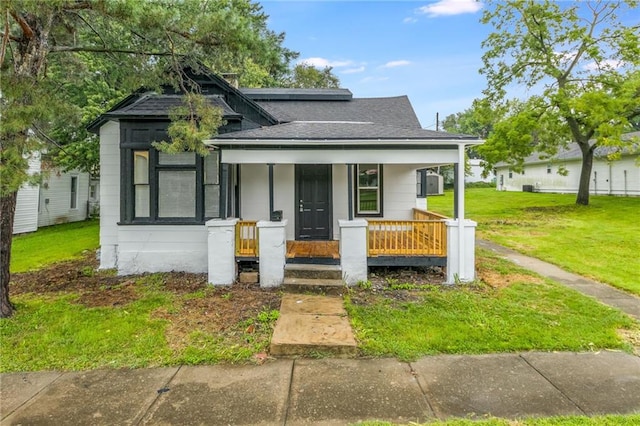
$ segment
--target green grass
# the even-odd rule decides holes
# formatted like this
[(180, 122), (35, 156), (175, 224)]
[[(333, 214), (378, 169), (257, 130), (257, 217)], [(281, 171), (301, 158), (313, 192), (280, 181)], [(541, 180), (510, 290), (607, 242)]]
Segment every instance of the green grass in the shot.
[[(631, 414), (629, 415), (604, 415), (591, 417), (581, 416), (569, 416), (542, 418), (529, 418), (516, 421), (501, 419), (472, 420), (468, 419), (455, 419), (444, 421), (435, 421), (422, 424), (424, 426), (529, 426), (614, 426), (630, 426), (640, 424), (640, 414)], [(358, 426), (389, 426), (397, 424), (377, 421), (368, 421), (366, 422), (357, 423)], [(416, 423), (411, 423), (411, 426), (420, 426)]]
[(87, 250), (95, 250), (99, 245), (99, 220), (87, 220), (89, 221), (76, 222), (40, 228), (37, 232), (15, 236), (13, 240), (11, 256), (11, 272), (15, 273), (38, 269), (53, 263), (77, 258)]
[[(162, 274), (152, 274), (136, 278), (135, 289), (138, 296), (134, 301), (118, 307), (88, 307), (81, 304), (78, 295), (69, 293), (51, 294), (47, 295), (21, 294), (12, 298), (17, 309), (13, 317), (0, 320), (0, 372), (52, 370), (83, 370), (103, 368), (137, 368), (170, 365), (198, 364), (222, 362), (247, 362), (257, 353), (266, 351), (279, 311), (263, 310), (254, 317), (229, 325), (224, 331), (216, 333), (195, 329), (175, 345), (169, 345), (170, 321), (157, 313), (164, 312), (176, 313), (179, 318), (183, 302), (189, 299), (204, 297), (221, 297), (216, 294), (202, 295), (202, 290), (181, 295), (166, 291), (163, 286)], [(246, 331), (249, 326), (254, 329), (250, 332)]]
[(481, 251), (478, 259), (489, 272), (500, 277), (495, 281), (511, 283), (499, 288), (468, 285), (450, 288), (429, 286), (422, 294), (421, 300), (414, 302), (401, 302), (380, 296), (371, 304), (357, 304), (347, 298), (346, 307), (355, 329), (361, 351), (367, 356), (393, 356), (405, 360), (413, 360), (425, 355), (436, 354), (474, 354), (533, 350), (554, 351), (583, 351), (607, 348), (629, 350), (630, 346), (622, 340), (616, 331), (623, 328), (636, 329), (638, 324), (621, 312), (607, 307), (574, 291), (549, 281), (531, 275), (508, 262)]
[[(591, 196), (589, 206), (579, 206), (575, 204), (575, 195), (514, 192), (503, 192), (488, 188), (471, 188), (466, 190), (466, 217), (478, 222), (478, 237), (490, 240), (557, 265), (575, 273), (607, 283), (624, 290), (640, 295), (640, 209), (640, 198), (626, 197)], [(453, 192), (446, 192), (444, 196), (433, 196), (428, 199), (428, 209), (450, 216), (453, 212)]]

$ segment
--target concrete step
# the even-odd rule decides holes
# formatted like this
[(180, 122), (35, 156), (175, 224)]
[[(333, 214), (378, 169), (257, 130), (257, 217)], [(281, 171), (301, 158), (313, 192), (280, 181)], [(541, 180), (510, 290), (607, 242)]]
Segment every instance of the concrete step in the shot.
[(278, 319), (271, 339), (270, 352), (272, 356), (306, 356), (318, 354), (330, 354), (334, 356), (354, 356), (357, 352), (357, 345), (341, 297), (310, 295), (285, 294), (282, 300), (279, 319)]
[(342, 280), (342, 274), (341, 267), (338, 265), (304, 264), (285, 264), (285, 278), (301, 278), (308, 279), (331, 280)]
[(300, 278), (284, 278), (282, 289), (286, 292), (295, 293), (320, 293), (328, 295), (339, 295), (343, 293), (345, 289), (345, 285), (342, 280), (334, 279), (322, 279)]

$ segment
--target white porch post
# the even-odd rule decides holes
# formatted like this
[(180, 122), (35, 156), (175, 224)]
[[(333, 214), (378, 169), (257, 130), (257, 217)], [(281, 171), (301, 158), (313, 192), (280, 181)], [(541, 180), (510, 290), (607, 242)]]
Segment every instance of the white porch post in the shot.
[(343, 276), (343, 281), (350, 286), (356, 285), (360, 281), (367, 281), (367, 234), (368, 226), (366, 220), (360, 219), (354, 220), (339, 220), (340, 234), (339, 246), (341, 267)]
[[(447, 244), (447, 283), (452, 284), (459, 282), (469, 282), (475, 280), (475, 230), (477, 223), (470, 220), (465, 220), (461, 222), (465, 225), (461, 228), (459, 219), (446, 220), (447, 232), (447, 241), (452, 243)], [(463, 257), (460, 258), (459, 235), (462, 228), (464, 237), (463, 248), (464, 250)]]
[(286, 242), (285, 229), (288, 221), (285, 219), (279, 222), (261, 221), (257, 223), (259, 238), (259, 263), (260, 287), (273, 287), (282, 285), (284, 278), (284, 271), (286, 259)]
[(208, 283), (214, 285), (229, 285), (233, 284), (237, 276), (235, 257), (235, 226), (239, 219), (230, 219), (226, 220), (214, 219), (206, 222), (206, 226), (208, 231)]
[(447, 283), (453, 284), (458, 280), (464, 282), (473, 281), (475, 278), (475, 228), (477, 224), (470, 220), (465, 220), (465, 185), (464, 181), (465, 159), (465, 145), (462, 143), (458, 145), (458, 161), (457, 174), (455, 178), (457, 181), (457, 209), (458, 215), (456, 219), (446, 221), (447, 229)]

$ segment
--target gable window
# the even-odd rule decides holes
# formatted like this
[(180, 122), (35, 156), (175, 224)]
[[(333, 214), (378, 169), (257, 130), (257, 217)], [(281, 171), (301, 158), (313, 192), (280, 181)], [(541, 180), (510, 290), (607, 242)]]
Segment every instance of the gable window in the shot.
[(219, 159), (217, 151), (211, 151), (208, 156), (202, 157), (192, 152), (170, 154), (158, 151), (152, 145), (152, 141), (164, 139), (163, 131), (167, 128), (161, 124), (153, 125), (148, 123), (147, 128), (138, 130), (134, 125), (123, 124), (123, 139), (121, 143), (122, 166), (121, 189), (121, 222), (131, 224), (157, 224), (161, 223), (180, 224), (200, 224), (211, 218), (220, 217), (220, 176)]
[(509, 170), (508, 175), (509, 179), (513, 178), (513, 171), (511, 170)]
[(78, 197), (78, 176), (71, 176), (70, 197), (70, 209), (77, 209)]
[(356, 175), (356, 204), (355, 212), (357, 216), (382, 216), (382, 166), (379, 164), (358, 164), (355, 169)]
[(547, 168), (546, 170), (547, 174), (551, 174), (552, 172), (552, 168), (550, 164), (549, 165), (548, 163)]

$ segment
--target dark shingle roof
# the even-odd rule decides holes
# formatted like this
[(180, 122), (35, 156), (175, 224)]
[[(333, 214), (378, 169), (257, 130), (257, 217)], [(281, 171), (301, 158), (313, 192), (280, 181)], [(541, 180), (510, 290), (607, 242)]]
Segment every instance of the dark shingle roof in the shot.
[(261, 100), (263, 101), (272, 100), (339, 100), (346, 101), (351, 100), (353, 96), (350, 90), (342, 88), (328, 89), (302, 89), (280, 88), (241, 88), (240, 91), (252, 100)]
[(282, 122), (299, 121), (347, 121), (370, 122), (381, 124), (418, 129), (422, 128), (407, 96), (383, 98), (356, 98), (350, 101), (255, 101), (268, 112)]
[(315, 121), (295, 121), (295, 122), (217, 135), (216, 140), (232, 139), (245, 140), (276, 140), (280, 139), (305, 140), (347, 140), (360, 139), (383, 140), (449, 140), (453, 139), (470, 140), (477, 140), (474, 136), (463, 135), (440, 132), (418, 128), (407, 128), (367, 122), (356, 122), (334, 121), (325, 122)]
[[(121, 108), (113, 110), (103, 115), (110, 117), (116, 117), (120, 118), (148, 116), (149, 117), (167, 117), (169, 111), (173, 108), (182, 105), (182, 95), (159, 95), (151, 92), (143, 95), (136, 101)], [(236, 113), (224, 100), (220, 95), (207, 95), (206, 97), (212, 105), (222, 108), (224, 118), (240, 117), (240, 114)]]

